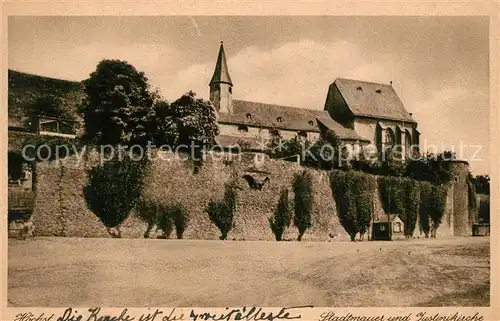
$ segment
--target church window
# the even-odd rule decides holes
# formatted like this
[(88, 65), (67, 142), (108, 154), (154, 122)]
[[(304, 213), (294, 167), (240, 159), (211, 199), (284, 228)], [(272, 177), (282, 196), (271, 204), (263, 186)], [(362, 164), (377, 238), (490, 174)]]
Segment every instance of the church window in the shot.
[(232, 87), (229, 87), (229, 93), (232, 94)]
[(249, 113), (247, 113), (246, 116), (247, 119), (251, 120), (252, 119), (252, 115)]
[(395, 142), (395, 136), (393, 130), (389, 128), (388, 127), (385, 131), (385, 145), (386, 147), (390, 147), (394, 146)]
[(406, 154), (407, 156), (411, 156), (411, 147), (412, 143), (411, 140), (411, 136), (409, 132), (407, 130), (405, 133), (405, 142)]
[(309, 125), (313, 126), (314, 125), (314, 121), (313, 120), (309, 120), (308, 124), (309, 122)]
[(283, 119), (280, 115), (278, 118), (277, 116), (277, 121), (281, 123), (282, 121), (283, 123)]
[(248, 127), (245, 125), (239, 125), (238, 127), (238, 131), (243, 132), (248, 132)]
[(358, 86), (357, 89), (357, 91), (362, 91), (362, 87), (360, 86)]

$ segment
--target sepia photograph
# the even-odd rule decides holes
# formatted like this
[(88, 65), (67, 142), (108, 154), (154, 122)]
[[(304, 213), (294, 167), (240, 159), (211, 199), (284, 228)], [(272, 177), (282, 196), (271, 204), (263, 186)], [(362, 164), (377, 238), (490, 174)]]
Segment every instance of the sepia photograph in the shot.
[[(34, 307), (228, 307), (232, 306), (293, 307), (490, 307), (490, 177), (492, 169), (490, 143), (490, 18), (486, 16), (237, 16), (221, 15), (204, 16), (9, 16), (7, 20), (8, 84), (8, 219), (7, 306), (11, 308)], [(61, 321), (80, 321), (65, 313)]]

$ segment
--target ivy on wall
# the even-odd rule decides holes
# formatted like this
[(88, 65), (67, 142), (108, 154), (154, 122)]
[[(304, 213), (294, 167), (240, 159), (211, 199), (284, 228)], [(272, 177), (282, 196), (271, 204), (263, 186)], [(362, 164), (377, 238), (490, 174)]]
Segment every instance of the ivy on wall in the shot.
[(419, 214), (422, 230), (425, 234), (425, 238), (429, 236), (429, 232), (431, 233), (431, 237), (435, 238), (437, 229), (441, 223), (445, 208), (447, 193), (447, 185), (443, 185), (437, 186), (427, 182), (420, 182), (420, 195)]
[(383, 209), (386, 213), (399, 214), (399, 217), (404, 221), (404, 231), (405, 237), (410, 238), (412, 237), (415, 229), (417, 220), (420, 200), (420, 191), (418, 182), (412, 179), (392, 177), (381, 177), (378, 181), (379, 193)]
[(374, 210), (373, 198), (376, 192), (377, 184), (375, 177), (365, 173), (353, 171), (332, 171), (330, 178), (330, 183), (334, 200), (336, 204), (339, 221), (354, 242), (357, 232), (362, 240), (364, 235), (368, 231)]

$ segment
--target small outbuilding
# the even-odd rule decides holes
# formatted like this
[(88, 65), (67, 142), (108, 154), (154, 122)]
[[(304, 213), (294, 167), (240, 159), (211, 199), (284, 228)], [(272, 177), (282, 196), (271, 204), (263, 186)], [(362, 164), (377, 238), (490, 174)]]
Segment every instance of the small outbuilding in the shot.
[(401, 219), (398, 214), (390, 214), (388, 215), (382, 215), (375, 217), (373, 221), (372, 232), (372, 240), (392, 240), (394, 237), (399, 238), (404, 236), (404, 223)]

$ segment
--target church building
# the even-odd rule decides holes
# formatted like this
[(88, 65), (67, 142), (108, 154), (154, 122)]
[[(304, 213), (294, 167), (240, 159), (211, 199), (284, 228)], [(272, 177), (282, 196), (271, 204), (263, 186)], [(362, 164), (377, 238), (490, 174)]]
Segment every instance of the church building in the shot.
[(219, 145), (229, 148), (244, 144), (252, 150), (264, 150), (266, 141), (276, 135), (284, 139), (291, 139), (298, 136), (311, 141), (317, 140), (324, 131), (330, 130), (336, 133), (345, 145), (354, 149), (371, 144), (381, 148), (402, 144), (405, 156), (418, 150), (419, 135), (416, 122), (405, 108), (391, 85), (387, 85), (348, 79), (337, 78), (328, 89), (324, 110), (311, 109), (306, 107), (302, 108), (233, 99), (233, 83), (230, 76), (223, 44), (221, 43), (214, 72), (210, 82), (210, 100), (216, 108), (220, 133), (217, 139)]

